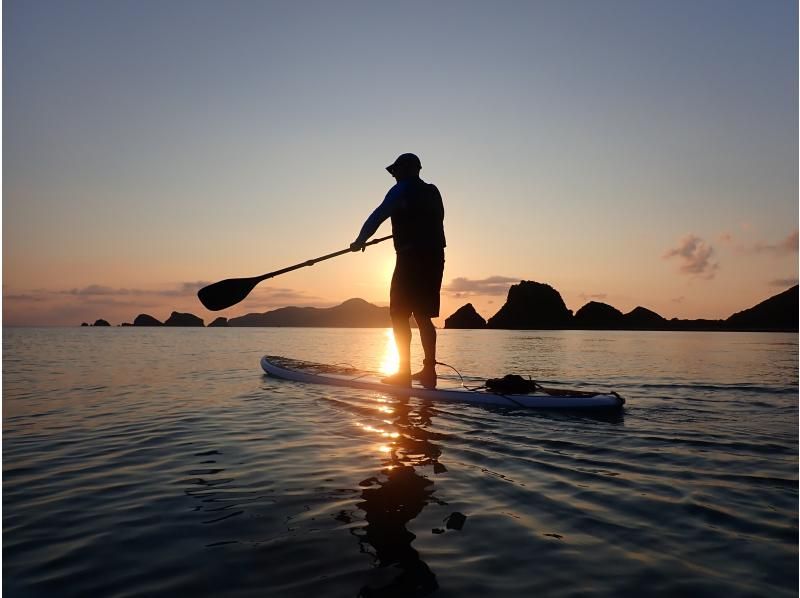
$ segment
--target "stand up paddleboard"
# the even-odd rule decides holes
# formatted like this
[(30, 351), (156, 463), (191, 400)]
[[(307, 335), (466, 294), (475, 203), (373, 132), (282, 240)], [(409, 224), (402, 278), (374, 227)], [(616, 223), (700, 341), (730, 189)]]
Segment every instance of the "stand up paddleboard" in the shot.
[(411, 388), (383, 384), (376, 375), (347, 366), (329, 365), (297, 360), (278, 356), (264, 356), (261, 360), (261, 366), (268, 375), (283, 379), (306, 383), (320, 384), (376, 391), (404, 396), (413, 396), (424, 399), (544, 409), (620, 409), (626, 401), (614, 392), (591, 392), (544, 388), (539, 388), (535, 393), (523, 394), (503, 394), (489, 391), (484, 388), (471, 390), (462, 386), (440, 387), (433, 389), (427, 389), (415, 383)]

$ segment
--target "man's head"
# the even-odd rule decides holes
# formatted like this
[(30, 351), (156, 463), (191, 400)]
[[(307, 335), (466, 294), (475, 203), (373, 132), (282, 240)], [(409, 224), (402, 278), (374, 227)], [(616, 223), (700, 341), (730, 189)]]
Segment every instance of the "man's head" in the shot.
[(397, 158), (394, 163), (386, 167), (387, 171), (398, 180), (406, 178), (418, 177), (421, 169), (421, 164), (420, 160), (415, 154), (409, 153), (404, 153)]

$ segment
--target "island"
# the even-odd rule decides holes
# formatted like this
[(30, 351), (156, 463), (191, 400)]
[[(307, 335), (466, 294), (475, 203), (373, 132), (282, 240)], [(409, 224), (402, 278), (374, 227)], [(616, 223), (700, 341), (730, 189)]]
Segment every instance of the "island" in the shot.
[[(797, 285), (754, 306), (736, 313), (724, 320), (689, 320), (673, 318), (669, 320), (651, 310), (641, 306), (625, 313), (606, 303), (590, 301), (573, 314), (557, 290), (548, 284), (523, 280), (509, 288), (507, 299), (501, 308), (487, 320), (482, 317), (471, 303), (465, 304), (444, 320), (444, 329), (596, 330), (713, 331), (767, 331), (798, 332), (798, 289)], [(290, 306), (260, 313), (251, 313), (233, 318), (217, 317), (207, 327), (318, 327), (341, 328), (387, 328), (392, 326), (388, 307), (380, 307), (359, 298), (351, 298), (336, 306), (323, 308)], [(149, 314), (139, 314), (134, 320), (132, 326), (185, 327), (204, 327), (204, 320), (195, 314), (173, 311), (164, 323)], [(91, 326), (110, 326), (106, 320), (99, 319)], [(91, 327), (85, 321), (82, 326)]]
[[(767, 331), (798, 332), (798, 285), (794, 286), (750, 308), (734, 314), (724, 320), (687, 320), (675, 318), (668, 320), (655, 312), (640, 306), (625, 314), (608, 304), (592, 301), (580, 308), (574, 315), (566, 306), (559, 292), (549, 285), (533, 281), (523, 281), (510, 287), (505, 304), (486, 323), (485, 328), (504, 329), (655, 330), (668, 331), (672, 330), (741, 331)], [(445, 321), (445, 328), (483, 328), (480, 315), (476, 313), (470, 319), (474, 325), (465, 325), (464, 314), (474, 311), (474, 307), (467, 303)]]

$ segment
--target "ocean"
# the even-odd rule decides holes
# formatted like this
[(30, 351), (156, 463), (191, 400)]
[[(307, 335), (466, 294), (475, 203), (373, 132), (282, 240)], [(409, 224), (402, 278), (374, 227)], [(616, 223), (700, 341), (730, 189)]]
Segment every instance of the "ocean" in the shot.
[[(455, 367), (470, 384), (511, 372), (577, 388), (615, 390), (628, 400), (623, 412), (608, 414), (562, 413), (394, 398), (384, 393), (299, 384), (265, 377), (258, 364), (263, 353), (386, 371), (394, 361), (390, 331), (380, 329), (240, 328), (92, 328), (3, 329), (3, 591), (12, 597), (133, 596), (385, 597), (798, 596), (798, 334), (671, 332), (440, 330), (438, 359)], [(420, 362), (416, 330), (413, 351)]]

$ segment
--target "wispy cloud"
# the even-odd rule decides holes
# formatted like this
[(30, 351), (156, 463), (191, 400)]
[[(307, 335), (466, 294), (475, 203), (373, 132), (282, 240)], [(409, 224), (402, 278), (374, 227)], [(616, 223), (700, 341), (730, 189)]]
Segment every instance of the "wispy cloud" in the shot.
[(200, 288), (209, 284), (209, 282), (201, 281), (195, 282), (187, 282), (179, 283), (175, 288), (159, 289), (145, 289), (115, 288), (98, 284), (93, 284), (80, 288), (74, 288), (65, 290), (49, 291), (42, 291), (52, 293), (79, 296), (83, 297), (106, 296), (148, 296), (175, 297), (185, 297), (195, 295)]
[(718, 237), (719, 242), (732, 247), (738, 254), (753, 255), (770, 255), (776, 257), (790, 256), (798, 253), (798, 230), (795, 230), (782, 239), (775, 242), (759, 241), (754, 243), (746, 244), (741, 241), (734, 243), (735, 238), (733, 234), (729, 232), (723, 232)]
[(786, 288), (794, 286), (798, 284), (798, 278), (794, 278), (776, 279), (770, 281), (768, 285), (781, 288)]
[(521, 278), (517, 278), (501, 276), (492, 276), (482, 279), (471, 279), (463, 277), (458, 277), (451, 280), (451, 282), (443, 287), (443, 291), (457, 298), (469, 296), (496, 296), (505, 295), (512, 284), (520, 283)]
[(246, 300), (245, 307), (250, 311), (258, 309), (272, 309), (280, 307), (293, 306), (301, 307), (304, 306), (320, 306), (321, 298), (288, 288), (272, 287), (266, 286), (264, 287), (257, 287)]
[(734, 235), (731, 233), (726, 231), (719, 234), (717, 238), (719, 242), (724, 244), (728, 244), (732, 243), (734, 239)]
[(604, 293), (596, 293), (592, 294), (582, 293), (578, 296), (584, 300), (599, 300), (601, 301), (607, 299), (608, 294)]
[(677, 246), (665, 252), (662, 257), (665, 259), (678, 258), (681, 263), (679, 268), (682, 273), (706, 279), (712, 279), (719, 267), (719, 263), (712, 259), (714, 252), (713, 247), (707, 243), (701, 238), (693, 234), (688, 234), (679, 241)]
[(753, 253), (763, 253), (777, 255), (789, 255), (798, 253), (798, 230), (795, 230), (784, 239), (778, 242), (774, 243), (759, 242), (750, 247), (749, 251)]
[(39, 302), (46, 301), (47, 297), (42, 295), (35, 292), (30, 292), (26, 293), (17, 293), (5, 294), (4, 292), (3, 299), (4, 301), (17, 302)]

